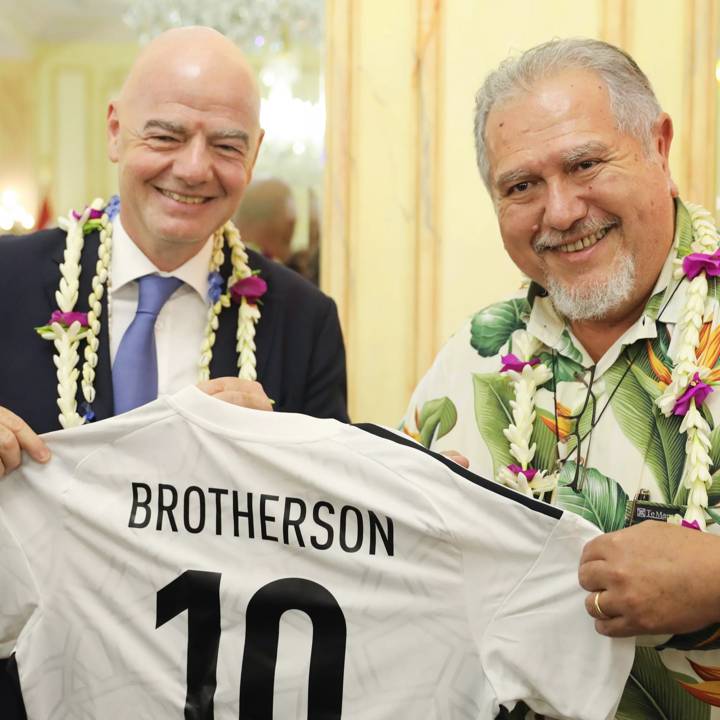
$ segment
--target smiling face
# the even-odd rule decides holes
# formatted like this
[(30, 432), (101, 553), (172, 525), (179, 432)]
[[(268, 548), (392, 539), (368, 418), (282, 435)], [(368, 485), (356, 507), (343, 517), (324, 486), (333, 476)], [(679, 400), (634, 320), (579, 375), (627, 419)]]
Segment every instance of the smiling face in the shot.
[(210, 235), (232, 216), (250, 179), (262, 136), (259, 126), (259, 102), (252, 74), (238, 50), (219, 34), (199, 28), (167, 32), (147, 48), (134, 67), (118, 100), (110, 105), (108, 113), (108, 143), (110, 160), (118, 163), (122, 224), (137, 246), (161, 269), (173, 270), (198, 252)]
[(637, 138), (617, 131), (605, 83), (592, 71), (574, 69), (561, 72), (499, 103), (488, 115), (485, 131), (493, 196), (505, 248), (519, 269), (548, 290), (558, 310), (572, 320), (599, 319), (629, 323), (638, 317), (663, 265), (672, 242), (674, 229), (673, 187), (668, 168), (668, 154), (673, 132), (670, 117), (661, 113), (654, 127), (651, 148)]

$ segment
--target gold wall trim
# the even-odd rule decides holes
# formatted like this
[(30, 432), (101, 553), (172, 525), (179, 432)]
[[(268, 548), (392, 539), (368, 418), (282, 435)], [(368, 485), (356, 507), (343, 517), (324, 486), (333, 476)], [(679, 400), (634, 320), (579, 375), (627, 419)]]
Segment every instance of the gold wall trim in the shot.
[(325, 140), (327, 161), (324, 179), (324, 197), (321, 248), (321, 287), (337, 301), (340, 319), (346, 335), (351, 332), (348, 321), (350, 294), (349, 282), (351, 253), (350, 248), (351, 201), (352, 194), (351, 179), (352, 154), (351, 145), (354, 101), (352, 76), (355, 18), (355, 0), (326, 0), (326, 46), (325, 69), (326, 101), (326, 133)]
[(431, 362), (437, 350), (439, 322), (439, 298), (442, 214), (442, 155), (443, 59), (444, 17), (442, 0), (418, 0), (416, 61), (413, 81), (415, 93), (416, 132), (415, 147), (416, 168), (415, 173), (415, 219), (414, 348), (410, 355), (411, 366), (408, 373), (408, 395)]
[[(92, 165), (90, 147), (92, 139), (92, 125), (88, 120), (92, 89), (92, 76), (90, 71), (85, 65), (66, 62), (61, 62), (52, 65), (49, 72), (50, 84), (50, 99), (49, 111), (54, 120), (52, 125), (51, 144), (48, 154), (51, 159), (51, 197), (56, 215), (66, 215), (70, 208), (64, 206), (69, 203), (63, 201), (64, 194), (70, 193), (72, 198), (86, 198), (89, 193), (87, 186), (92, 177)], [(84, 165), (84, 181), (82, 187), (74, 186), (74, 182), (69, 182), (60, 160), (61, 148), (64, 143), (60, 135), (61, 127), (58, 119), (66, 110), (61, 101), (59, 88), (62, 76), (69, 77), (75, 76), (82, 80), (84, 107), (73, 107), (72, 111), (83, 117), (89, 141), (83, 145), (83, 157), (76, 159)], [(72, 202), (73, 208), (86, 200)]]
[(602, 0), (600, 7), (600, 35), (601, 39), (632, 53), (633, 24), (630, 0)]
[(686, 42), (684, 64), (684, 120), (683, 195), (689, 200), (700, 203), (715, 211), (715, 181), (717, 146), (716, 139), (717, 107), (717, 82), (715, 77), (718, 13), (717, 0), (687, 0), (685, 6)]

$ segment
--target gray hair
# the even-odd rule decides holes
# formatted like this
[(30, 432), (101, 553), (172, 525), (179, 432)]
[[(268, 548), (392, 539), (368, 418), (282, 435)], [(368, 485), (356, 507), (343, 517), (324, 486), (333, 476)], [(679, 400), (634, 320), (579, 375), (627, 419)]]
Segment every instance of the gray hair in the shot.
[(630, 55), (611, 44), (593, 39), (570, 38), (553, 40), (534, 47), (515, 58), (507, 58), (487, 77), (475, 97), (474, 131), (477, 165), (487, 189), (491, 191), (490, 170), (486, 147), (485, 132), (488, 115), (495, 105), (517, 94), (529, 91), (536, 82), (567, 69), (583, 69), (595, 72), (604, 82), (609, 92), (610, 104), (618, 131), (636, 136), (649, 151), (651, 145), (653, 124), (662, 110), (648, 79)]

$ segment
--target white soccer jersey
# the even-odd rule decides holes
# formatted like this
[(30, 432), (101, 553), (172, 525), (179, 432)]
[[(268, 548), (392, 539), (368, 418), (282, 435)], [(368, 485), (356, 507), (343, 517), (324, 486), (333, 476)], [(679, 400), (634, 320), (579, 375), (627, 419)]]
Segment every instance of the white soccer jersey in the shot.
[(394, 433), (377, 429), (397, 442), (335, 421), (239, 409), (191, 388), (111, 420), (46, 436), (54, 457), (46, 467), (29, 462), (0, 483), (0, 653), (14, 649), (29, 719), (268, 720), (400, 720), (493, 718), (502, 703), (509, 708), (521, 699), (538, 712), (557, 718), (598, 719), (611, 717), (633, 661), (633, 640), (612, 640), (598, 635), (584, 608), (576, 572), (582, 545), (598, 532), (579, 517), (528, 499), (437, 459)]

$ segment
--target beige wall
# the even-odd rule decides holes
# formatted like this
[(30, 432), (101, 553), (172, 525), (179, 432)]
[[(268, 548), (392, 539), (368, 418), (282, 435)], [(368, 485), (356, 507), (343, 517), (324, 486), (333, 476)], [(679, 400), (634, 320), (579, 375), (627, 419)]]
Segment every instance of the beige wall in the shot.
[(28, 119), (35, 117), (36, 95), (34, 91), (34, 64), (30, 61), (9, 61), (0, 64), (0, 97), (4, 98), (0, 113), (0, 192), (10, 188), (18, 193), (19, 201), (27, 211), (34, 214), (38, 200), (37, 186), (38, 180), (35, 168), (35, 150), (32, 123), (28, 128)]
[(676, 120), (676, 140), (672, 155), (675, 177), (687, 198), (711, 204), (713, 195), (715, 104), (715, 3), (710, 0), (679, 2), (672, 0), (516, 0), (510, 4), (484, 0), (328, 0), (328, 162), (322, 273), (325, 287), (338, 299), (348, 344), (350, 408), (354, 419), (397, 424), (414, 385), (429, 365), (440, 345), (468, 314), (516, 289), (521, 278), (502, 251), (493, 210), (474, 166), (472, 131), (473, 96), (484, 75), (508, 54), (556, 36), (583, 35), (607, 39), (629, 49), (649, 75), (663, 104)]
[(39, 173), (49, 179), (52, 204), (56, 214), (66, 214), (69, 209), (83, 206), (96, 196), (106, 199), (116, 191), (115, 170), (106, 155), (105, 130), (105, 114), (108, 102), (119, 89), (126, 73), (138, 50), (137, 45), (75, 43), (57, 45), (44, 45), (37, 48), (35, 59), (36, 114), (35, 131), (36, 161)]
[(117, 90), (138, 49), (136, 45), (118, 44), (67, 43), (58, 45), (42, 44), (33, 48), (32, 57), (26, 61), (0, 61), (0, 89), (4, 98), (12, 97), (12, 103), (4, 103), (0, 118), (0, 190), (15, 188), (26, 209), (36, 216), (43, 195), (48, 192), (54, 215), (66, 214), (70, 208), (81, 207), (96, 195), (106, 198), (116, 191), (115, 172), (105, 154), (105, 109), (110, 98)]

